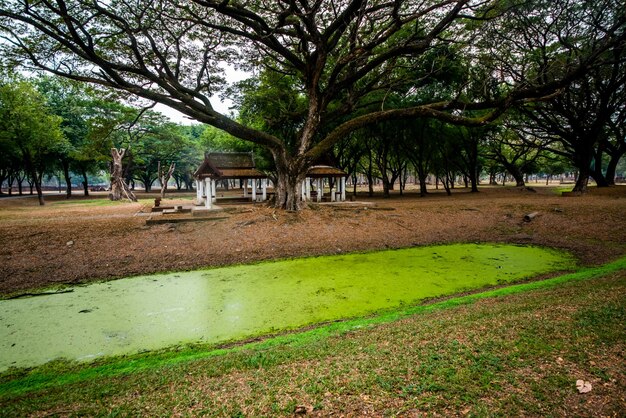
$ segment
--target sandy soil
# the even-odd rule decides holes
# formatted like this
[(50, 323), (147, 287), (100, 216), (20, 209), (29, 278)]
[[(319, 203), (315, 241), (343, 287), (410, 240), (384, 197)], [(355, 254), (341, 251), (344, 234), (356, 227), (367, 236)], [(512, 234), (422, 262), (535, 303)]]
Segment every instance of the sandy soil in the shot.
[[(386, 199), (359, 194), (356, 202), (339, 206), (313, 205), (310, 209), (295, 213), (280, 211), (258, 204), (230, 206), (227, 213), (215, 214), (226, 219), (146, 225), (152, 202), (104, 204), (92, 201), (82, 204), (80, 199), (67, 201), (60, 197), (49, 198), (46, 206), (38, 207), (35, 199), (0, 199), (0, 259), (2, 263), (0, 274), (0, 295), (7, 295), (52, 285), (107, 279), (163, 271), (182, 270), (279, 258), (456, 242), (501, 242), (550, 246), (573, 252), (583, 264), (593, 265), (609, 261), (626, 253), (626, 185), (607, 190), (595, 190), (585, 196), (561, 197), (551, 188), (537, 188), (535, 192), (513, 188), (484, 188), (477, 195), (458, 188), (451, 197), (437, 191), (422, 199), (415, 191)], [(180, 195), (173, 199), (166, 199), (162, 204), (191, 203)], [(524, 214), (540, 212), (531, 222), (523, 222)]]

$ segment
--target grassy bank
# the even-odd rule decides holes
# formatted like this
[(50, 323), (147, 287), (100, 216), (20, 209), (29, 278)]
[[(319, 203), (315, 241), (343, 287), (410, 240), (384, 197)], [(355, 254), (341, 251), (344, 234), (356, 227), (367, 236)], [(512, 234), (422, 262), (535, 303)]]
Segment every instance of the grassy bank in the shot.
[[(5, 416), (22, 416), (36, 411), (64, 415), (148, 415), (191, 414), (263, 416), (290, 415), (297, 409), (328, 416), (331, 412), (348, 414), (409, 415), (415, 413), (489, 415), (618, 415), (626, 409), (626, 372), (624, 364), (626, 333), (626, 259), (608, 265), (544, 281), (512, 286), (374, 317), (332, 324), (320, 328), (227, 349), (187, 348), (181, 351), (114, 359), (92, 366), (50, 365), (21, 376), (4, 376), (0, 385), (0, 409)], [(577, 378), (592, 382), (592, 393), (581, 395), (574, 388)]]

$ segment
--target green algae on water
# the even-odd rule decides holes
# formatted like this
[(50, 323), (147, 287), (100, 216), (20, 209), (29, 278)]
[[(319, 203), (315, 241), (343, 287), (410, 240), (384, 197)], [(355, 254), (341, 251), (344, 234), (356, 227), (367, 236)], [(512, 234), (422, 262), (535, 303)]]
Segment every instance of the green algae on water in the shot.
[(0, 371), (12, 367), (32, 367), (57, 358), (88, 360), (103, 356), (126, 354), (189, 343), (219, 343), (338, 319), (361, 316), (384, 310), (417, 303), (421, 300), (514, 281), (544, 273), (570, 268), (574, 262), (570, 256), (549, 249), (503, 245), (457, 244), (277, 261), (187, 272), (145, 276), (75, 287), (72, 292), (35, 297), (0, 301)]

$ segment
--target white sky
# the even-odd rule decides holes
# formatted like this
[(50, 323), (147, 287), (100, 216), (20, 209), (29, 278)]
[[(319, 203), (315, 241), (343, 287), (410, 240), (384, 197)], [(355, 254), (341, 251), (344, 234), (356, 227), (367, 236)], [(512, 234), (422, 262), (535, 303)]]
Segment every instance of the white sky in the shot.
[[(157, 104), (154, 109), (168, 117), (173, 122), (188, 125), (197, 123), (197, 122), (175, 110), (161, 104)], [(225, 76), (228, 83), (230, 84), (249, 78), (252, 74), (238, 70), (228, 66), (225, 69)], [(216, 95), (210, 98), (212, 105), (217, 112), (224, 114), (228, 114), (230, 111), (229, 109), (233, 104), (231, 100), (227, 99), (223, 101)]]

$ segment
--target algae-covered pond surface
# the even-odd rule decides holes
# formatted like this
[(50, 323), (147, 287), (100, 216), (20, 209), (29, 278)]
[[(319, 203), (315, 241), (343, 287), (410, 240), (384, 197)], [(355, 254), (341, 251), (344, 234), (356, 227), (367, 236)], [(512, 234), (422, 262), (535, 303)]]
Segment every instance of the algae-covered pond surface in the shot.
[(543, 248), (502, 245), (460, 244), (287, 260), (179, 273), (144, 276), (74, 287), (69, 292), (0, 301), (0, 371), (12, 367), (33, 367), (57, 358), (87, 360), (102, 356), (127, 354), (188, 343), (219, 343), (326, 321), (365, 315), (384, 309), (391, 309), (425, 299), (517, 280), (547, 272), (572, 268), (573, 260), (569, 255)]

